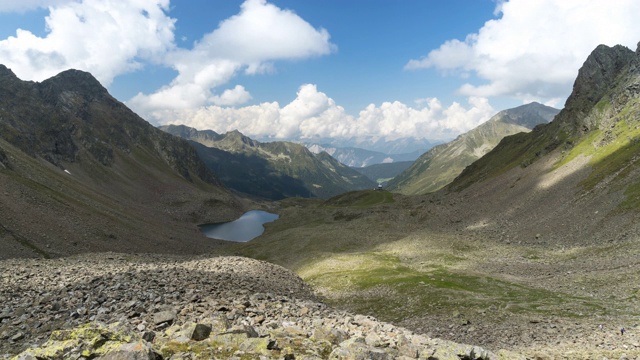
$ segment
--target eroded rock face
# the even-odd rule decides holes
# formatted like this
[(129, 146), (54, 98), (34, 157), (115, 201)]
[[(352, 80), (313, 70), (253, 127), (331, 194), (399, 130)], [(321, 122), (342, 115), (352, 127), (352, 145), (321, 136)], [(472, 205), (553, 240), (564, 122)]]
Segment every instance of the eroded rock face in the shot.
[(614, 89), (621, 87), (623, 82), (633, 82), (637, 81), (638, 65), (640, 61), (639, 53), (620, 45), (609, 47), (605, 45), (600, 45), (593, 50), (580, 69), (574, 83), (573, 90), (566, 103), (565, 108), (559, 119), (566, 125), (570, 125), (570, 132), (586, 132), (593, 129), (598, 125), (587, 116), (589, 112), (605, 95), (618, 92)]
[(98, 254), (68, 259), (45, 260), (13, 260), (0, 262), (1, 278), (0, 302), (5, 307), (0, 312), (0, 354), (18, 354), (18, 359), (56, 359), (79, 358), (123, 359), (263, 358), (316, 359), (365, 359), (426, 358), (438, 354), (438, 359), (498, 359), (499, 355), (477, 348), (429, 338), (369, 317), (333, 310), (318, 301), (309, 287), (296, 275), (276, 265), (238, 257), (222, 257), (194, 260), (154, 256), (128, 256), (113, 254)]

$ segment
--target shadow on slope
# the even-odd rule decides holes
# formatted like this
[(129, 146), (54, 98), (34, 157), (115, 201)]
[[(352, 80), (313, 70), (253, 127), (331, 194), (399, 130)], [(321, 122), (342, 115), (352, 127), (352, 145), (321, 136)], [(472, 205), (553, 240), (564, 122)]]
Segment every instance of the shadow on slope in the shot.
[[(639, 270), (634, 250), (639, 239), (626, 235), (636, 233), (632, 213), (621, 213), (618, 206), (623, 199), (604, 188), (585, 196), (581, 185), (592, 173), (586, 157), (581, 156), (558, 167), (562, 152), (556, 151), (527, 167), (516, 167), (489, 181), (476, 183), (460, 192), (441, 192), (413, 197), (391, 194), (393, 201), (372, 201), (373, 197), (387, 192), (353, 192), (322, 202), (313, 202), (286, 200), (280, 203), (280, 220), (267, 225), (265, 234), (253, 241), (223, 249), (234, 253), (272, 261), (294, 270), (314, 287), (331, 305), (391, 321), (416, 331), (427, 332), (439, 337), (494, 348), (535, 345), (535, 340), (512, 336), (531, 326), (530, 320), (542, 318), (552, 323), (566, 321), (592, 328), (594, 319), (625, 322), (640, 312), (636, 304), (635, 275)], [(548, 335), (550, 343), (564, 340), (565, 333)]]
[(306, 187), (303, 181), (286, 175), (280, 175), (271, 168), (271, 164), (264, 158), (258, 156), (241, 153), (232, 153), (212, 147), (208, 147), (194, 141), (190, 141), (209, 169), (216, 174), (225, 186), (238, 192), (272, 200), (279, 200), (290, 197), (312, 197), (313, 193)]
[(33, 158), (0, 139), (0, 147), (7, 156), (9, 166), (0, 169), (0, 221), (3, 229), (0, 244), (0, 257), (60, 256), (84, 252), (117, 250), (127, 252), (201, 253), (220, 244), (202, 236), (195, 225), (202, 222), (233, 219), (243, 211), (225, 189), (196, 180), (191, 183), (175, 172), (167, 172), (165, 165), (157, 166), (159, 160), (139, 149), (125, 155), (115, 152), (113, 165), (106, 167), (88, 158), (67, 165), (66, 172), (41, 159)]
[[(315, 286), (333, 304), (399, 322), (412, 329), (426, 330), (444, 338), (484, 345), (493, 348), (516, 346), (546, 353), (543, 344), (571, 343), (593, 355), (603, 350), (589, 337), (597, 323), (631, 324), (639, 313), (637, 282), (640, 266), (637, 260), (640, 228), (635, 204), (638, 199), (640, 171), (637, 165), (638, 135), (638, 87), (634, 80), (626, 80), (629, 59), (640, 54), (621, 47), (608, 48), (601, 45), (585, 63), (565, 108), (551, 124), (536, 127), (531, 133), (506, 137), (487, 155), (468, 167), (448, 189), (427, 195), (410, 197), (393, 194), (394, 203), (383, 203), (364, 208), (357, 207), (358, 196), (343, 202), (341, 198), (332, 199), (340, 208), (319, 203), (281, 202), (280, 220), (268, 225), (265, 234), (252, 242), (227, 249), (278, 263), (293, 269)], [(537, 332), (534, 336), (521, 336), (542, 319), (555, 330), (561, 324), (576, 324), (570, 331)], [(452, 323), (452, 318), (460, 318), (460, 324)]]

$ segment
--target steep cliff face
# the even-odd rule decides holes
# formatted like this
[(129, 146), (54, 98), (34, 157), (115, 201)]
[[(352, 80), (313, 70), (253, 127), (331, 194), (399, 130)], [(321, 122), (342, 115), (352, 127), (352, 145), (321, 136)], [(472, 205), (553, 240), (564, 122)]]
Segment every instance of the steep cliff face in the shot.
[(582, 135), (601, 126), (606, 126), (592, 112), (593, 108), (603, 99), (615, 99), (618, 104), (626, 103), (630, 98), (638, 95), (638, 66), (640, 62), (640, 57), (634, 52), (627, 48), (620, 45), (609, 47), (600, 44), (589, 56), (579, 71), (573, 87), (573, 91), (567, 100), (564, 108), (557, 121), (561, 124), (563, 129), (567, 131), (572, 135)]

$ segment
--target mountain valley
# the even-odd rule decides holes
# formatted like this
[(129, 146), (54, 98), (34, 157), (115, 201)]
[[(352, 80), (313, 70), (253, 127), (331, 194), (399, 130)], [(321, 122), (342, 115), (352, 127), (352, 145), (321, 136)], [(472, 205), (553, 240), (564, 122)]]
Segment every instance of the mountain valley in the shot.
[(415, 161), (420, 155), (426, 151), (425, 149), (416, 150), (410, 153), (392, 154), (352, 147), (337, 147), (329, 145), (312, 144), (304, 145), (317, 155), (322, 152), (326, 152), (340, 162), (352, 168), (361, 168), (378, 164), (393, 163)]
[[(372, 189), (374, 181), (362, 182), (362, 190), (347, 189), (344, 182), (355, 184), (354, 172), (325, 153), (315, 157), (301, 145), (285, 143), (263, 144), (235, 132), (224, 134), (181, 127), (166, 128), (173, 136), (154, 128), (111, 97), (89, 74), (70, 70), (42, 83), (22, 82), (6, 68), (0, 68), (0, 250), (3, 268), (0, 313), (0, 349), (11, 356), (42, 343), (53, 329), (42, 328), (51, 320), (68, 332), (55, 334), (48, 345), (75, 341), (67, 353), (88, 351), (72, 330), (87, 324), (111, 327), (103, 339), (115, 340), (121, 330), (146, 349), (145, 358), (197, 358), (199, 351), (219, 351), (216, 356), (255, 358), (357, 358), (357, 353), (369, 358), (494, 359), (535, 359), (640, 358), (640, 292), (640, 167), (637, 163), (640, 144), (640, 49), (601, 46), (595, 49), (579, 71), (570, 97), (560, 112), (535, 104), (545, 115), (544, 123), (504, 138), (437, 189), (420, 188), (407, 194)], [(265, 225), (265, 234), (246, 244), (206, 239), (197, 232), (196, 223), (228, 221), (250, 208), (278, 213), (279, 220)], [(263, 159), (288, 157), (313, 161), (318, 174), (288, 173)], [(213, 328), (222, 321), (223, 329), (205, 338), (210, 350), (201, 349), (193, 330), (198, 324)], [(51, 298), (64, 295), (63, 305), (48, 307)], [(261, 356), (253, 339), (265, 339)], [(298, 193), (303, 188), (314, 193), (310, 199)], [(37, 311), (29, 313), (25, 292)], [(49, 261), (24, 257), (55, 257)], [(236, 281), (240, 289), (227, 288)]]
[(289, 142), (278, 142), (262, 143), (242, 135), (238, 130), (221, 135), (211, 131), (201, 131), (183, 126), (168, 125), (161, 127), (162, 130), (193, 142), (198, 153), (212, 171), (217, 174), (227, 187), (248, 195), (273, 200), (280, 200), (287, 197), (316, 197), (327, 198), (348, 191), (373, 188), (375, 183), (359, 173), (340, 163), (324, 151), (314, 155), (302, 145)]
[[(281, 221), (268, 225), (266, 233), (255, 241), (226, 248), (229, 254), (240, 254), (274, 262), (295, 270), (335, 307), (374, 316), (436, 337), (479, 345), (493, 350), (504, 348), (535, 358), (639, 357), (637, 283), (640, 277), (637, 193), (638, 174), (635, 132), (640, 116), (638, 105), (639, 54), (625, 48), (600, 46), (593, 52), (581, 70), (565, 107), (550, 124), (538, 126), (533, 131), (505, 137), (493, 150), (464, 170), (450, 185), (432, 194), (410, 196), (374, 191), (345, 194), (327, 201), (304, 204), (290, 200), (281, 202)], [(620, 336), (620, 328), (628, 330)]]

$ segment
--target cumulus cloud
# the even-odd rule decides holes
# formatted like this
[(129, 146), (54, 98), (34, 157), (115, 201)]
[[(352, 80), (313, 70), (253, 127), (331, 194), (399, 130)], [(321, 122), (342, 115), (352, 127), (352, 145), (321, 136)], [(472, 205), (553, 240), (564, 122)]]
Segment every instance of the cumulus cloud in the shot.
[(212, 129), (221, 133), (238, 129), (247, 135), (256, 138), (287, 139), (310, 139), (318, 137), (345, 139), (364, 137), (384, 138), (388, 141), (408, 137), (436, 140), (448, 140), (479, 125), (496, 113), (486, 98), (470, 97), (466, 106), (456, 102), (445, 108), (438, 99), (433, 98), (420, 100), (420, 107), (412, 107), (399, 102), (386, 102), (378, 106), (371, 104), (364, 109), (355, 117), (346, 113), (344, 109), (324, 93), (317, 90), (316, 85), (307, 84), (300, 87), (296, 98), (290, 103), (282, 107), (276, 102), (236, 108), (213, 106), (202, 107), (194, 110), (188, 109), (161, 110), (153, 113), (159, 123), (166, 124), (181, 124), (200, 129)]
[[(0, 61), (11, 69), (22, 79), (41, 81), (69, 68), (79, 69), (91, 72), (103, 85), (108, 86), (115, 76), (141, 68), (143, 61), (157, 60), (174, 46), (174, 20), (166, 15), (170, 0), (129, 1), (107, 0), (84, 0), (80, 2), (58, 1), (29, 1), (23, 4), (28, 8), (49, 4), (49, 14), (45, 20), (47, 32), (46, 37), (39, 37), (27, 30), (17, 29), (16, 35), (0, 41)], [(14, 7), (6, 6), (8, 2), (3, 2), (0, 6), (3, 10), (21, 10), (18, 6)]]
[(203, 36), (191, 50), (179, 49), (167, 56), (166, 64), (179, 72), (178, 76), (168, 85), (151, 94), (139, 94), (128, 102), (137, 112), (144, 114), (166, 110), (181, 109), (212, 104), (224, 105), (224, 102), (232, 98), (245, 101), (251, 96), (243, 89), (236, 89), (220, 96), (213, 95), (211, 90), (226, 83), (240, 71), (250, 74), (265, 73), (273, 70), (273, 61), (299, 59), (329, 54), (337, 48), (330, 41), (330, 34), (324, 29), (316, 29), (290, 10), (283, 10), (263, 0), (247, 0), (242, 4), (240, 13), (222, 21), (217, 29)]
[(500, 96), (509, 96), (528, 101), (534, 100), (555, 103), (568, 96), (578, 70), (590, 52), (599, 44), (615, 45), (622, 44), (634, 49), (640, 32), (640, 22), (636, 21), (640, 10), (640, 3), (636, 0), (621, 0), (610, 2), (595, 0), (535, 0), (498, 1), (495, 14), (501, 14), (501, 18), (489, 21), (476, 33), (468, 35), (463, 41), (454, 39), (445, 42), (437, 49), (431, 51), (424, 58), (409, 60), (404, 69), (436, 68), (447, 74), (474, 74), (487, 82), (481, 85), (465, 83), (459, 90), (462, 95), (483, 97)]
[(250, 94), (244, 87), (240, 85), (236, 85), (233, 89), (228, 89), (224, 91), (221, 95), (212, 97), (213, 104), (221, 106), (233, 106), (242, 104), (247, 102), (252, 98)]
[(259, 64), (265, 61), (280, 59), (297, 59), (328, 54), (336, 47), (329, 42), (330, 34), (324, 29), (316, 29), (290, 10), (283, 10), (263, 0), (247, 0), (242, 4), (240, 13), (222, 22), (216, 30), (206, 35), (196, 45), (194, 51), (199, 54), (208, 55), (237, 61), (251, 66), (250, 71), (259, 68)]
[(168, 16), (169, 0), (40, 0), (8, 1), (0, 0), (0, 11), (19, 11), (48, 6), (49, 14), (45, 19), (47, 34), (42, 38), (27, 30), (17, 29), (16, 35), (0, 41), (0, 62), (9, 67), (22, 79), (41, 81), (69, 68), (79, 69), (91, 72), (103, 85), (109, 86), (115, 77), (121, 74), (138, 70), (150, 62), (173, 68), (179, 73), (170, 83), (150, 94), (138, 94), (127, 103), (143, 115), (156, 111), (190, 108), (213, 104), (230, 106), (242, 104), (252, 97), (242, 85), (219, 93), (218, 88), (226, 84), (241, 71), (247, 74), (256, 74), (274, 71), (274, 61), (300, 59), (328, 54), (336, 50), (326, 29), (316, 29), (293, 12), (281, 9), (263, 0), (246, 0), (242, 5), (239, 13), (221, 22), (217, 29), (205, 35), (190, 49), (178, 48), (174, 41), (175, 20)]

